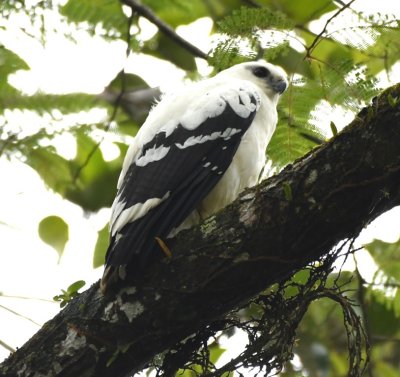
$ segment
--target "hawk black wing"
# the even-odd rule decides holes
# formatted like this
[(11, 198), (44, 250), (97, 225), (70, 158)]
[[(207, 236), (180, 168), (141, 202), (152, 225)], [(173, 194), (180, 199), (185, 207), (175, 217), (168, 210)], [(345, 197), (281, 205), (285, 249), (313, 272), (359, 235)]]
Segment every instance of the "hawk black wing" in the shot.
[(209, 193), (218, 182), (231, 163), (243, 135), (251, 124), (259, 107), (259, 98), (256, 91), (240, 91), (233, 96), (221, 97), (218, 106), (224, 106), (195, 127), (186, 127), (180, 123), (172, 130), (160, 131), (136, 153), (123, 178), (113, 205), (113, 212), (111, 226), (111, 240), (106, 256), (106, 268), (102, 281), (103, 290), (109, 281), (123, 278), (127, 270), (129, 275), (136, 274), (156, 258), (162, 256), (162, 252), (155, 238), (165, 239), (172, 230), (181, 224)]

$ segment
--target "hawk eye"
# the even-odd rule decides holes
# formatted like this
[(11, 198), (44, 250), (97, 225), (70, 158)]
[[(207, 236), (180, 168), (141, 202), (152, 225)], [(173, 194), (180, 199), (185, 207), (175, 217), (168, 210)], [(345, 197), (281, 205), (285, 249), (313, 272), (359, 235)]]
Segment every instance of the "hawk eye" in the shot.
[(268, 69), (262, 66), (258, 66), (253, 69), (253, 74), (258, 77), (261, 78), (265, 78), (269, 76), (270, 72)]

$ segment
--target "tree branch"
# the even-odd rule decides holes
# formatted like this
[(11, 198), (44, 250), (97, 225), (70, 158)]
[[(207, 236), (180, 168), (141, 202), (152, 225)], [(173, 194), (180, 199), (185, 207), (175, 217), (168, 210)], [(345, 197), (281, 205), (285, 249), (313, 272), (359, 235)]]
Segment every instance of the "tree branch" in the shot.
[(160, 31), (173, 40), (179, 45), (188, 51), (196, 57), (203, 58), (201, 59), (207, 60), (208, 57), (206, 53), (205, 53), (177, 34), (174, 29), (159, 18), (153, 13), (151, 9), (142, 4), (136, 0), (119, 0), (124, 4), (130, 7), (134, 13), (135, 12), (145, 18), (158, 27)]
[[(368, 107), (363, 110), (347, 128), (333, 139), (287, 167), (279, 174), (244, 192), (237, 201), (200, 225), (180, 234), (169, 245), (173, 253), (173, 258), (155, 263), (139, 277), (134, 287), (126, 287), (117, 295), (103, 298), (96, 284), (75, 299), (21, 348), (0, 365), (0, 375), (11, 376), (111, 376), (116, 377), (140, 371), (152, 358), (205, 326), (210, 326), (232, 309), (239, 306), (270, 285), (284, 280), (299, 268), (327, 253), (341, 240), (358, 234), (363, 227), (382, 213), (400, 203), (400, 155), (397, 150), (400, 143), (400, 84), (387, 90)], [(292, 195), (288, 198), (283, 187), (290, 187)]]

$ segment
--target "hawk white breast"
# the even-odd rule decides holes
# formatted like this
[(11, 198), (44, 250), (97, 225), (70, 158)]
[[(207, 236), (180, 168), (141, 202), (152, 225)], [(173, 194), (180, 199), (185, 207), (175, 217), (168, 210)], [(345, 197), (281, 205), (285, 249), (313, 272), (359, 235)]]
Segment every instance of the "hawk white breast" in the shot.
[(112, 207), (110, 226), (111, 240), (106, 256), (106, 268), (100, 285), (103, 291), (116, 282), (133, 276), (163, 253), (155, 238), (164, 239), (180, 229), (189, 227), (222, 208), (234, 200), (244, 188), (255, 185), (265, 162), (265, 151), (275, 129), (277, 121), (276, 107), (279, 97), (288, 85), (285, 72), (280, 68), (264, 61), (258, 61), (239, 64), (219, 73), (215, 77), (192, 84), (177, 94), (165, 96), (152, 110), (127, 152), (118, 184), (118, 192)]

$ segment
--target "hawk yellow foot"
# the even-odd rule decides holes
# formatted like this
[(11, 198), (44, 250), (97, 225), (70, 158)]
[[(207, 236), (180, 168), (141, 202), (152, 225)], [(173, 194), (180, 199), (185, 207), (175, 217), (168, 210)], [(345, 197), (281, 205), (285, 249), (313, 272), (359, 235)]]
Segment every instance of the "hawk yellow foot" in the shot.
[(155, 237), (155, 239), (160, 247), (162, 251), (168, 259), (172, 257), (172, 253), (168, 247), (162, 239), (158, 237)]

